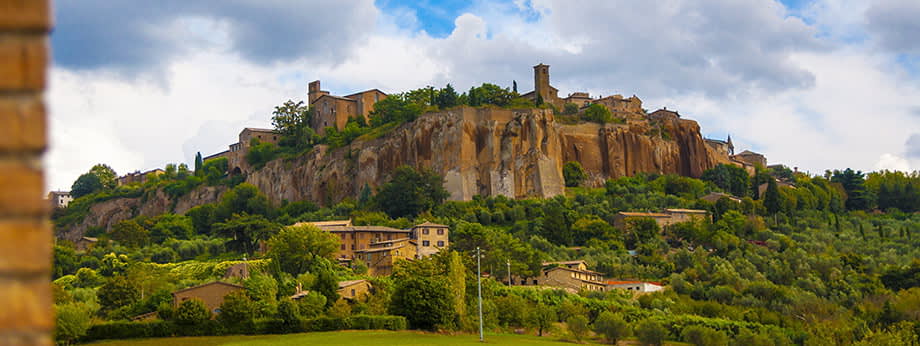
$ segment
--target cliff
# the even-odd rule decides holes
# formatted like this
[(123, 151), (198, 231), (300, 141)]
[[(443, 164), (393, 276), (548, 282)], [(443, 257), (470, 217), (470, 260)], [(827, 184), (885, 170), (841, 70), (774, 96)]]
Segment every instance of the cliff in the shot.
[(603, 124), (585, 123), (569, 125), (556, 122), (551, 111), (540, 109), (513, 110), (494, 108), (459, 107), (450, 110), (423, 115), (414, 122), (405, 124), (378, 138), (358, 139), (348, 146), (332, 150), (322, 145), (299, 158), (269, 162), (264, 168), (248, 175), (247, 181), (259, 187), (273, 202), (307, 200), (327, 205), (358, 194), (365, 184), (375, 189), (386, 182), (397, 166), (404, 165), (431, 169), (445, 177), (445, 186), (452, 200), (470, 200), (474, 195), (493, 196), (503, 195), (512, 198), (551, 197), (565, 192), (561, 166), (568, 161), (579, 161), (589, 174), (588, 186), (601, 186), (605, 180), (644, 172), (699, 177), (703, 171), (727, 160), (706, 145), (695, 121), (677, 118), (665, 118), (630, 120), (625, 124)]
[(181, 214), (198, 205), (216, 202), (227, 188), (222, 186), (202, 186), (176, 199), (172, 198), (160, 189), (147, 196), (126, 198), (115, 198), (94, 204), (90, 208), (85, 218), (79, 223), (57, 231), (58, 238), (73, 241), (80, 239), (91, 227), (101, 227), (107, 230), (118, 222), (138, 216), (155, 216), (166, 213), (174, 213)]

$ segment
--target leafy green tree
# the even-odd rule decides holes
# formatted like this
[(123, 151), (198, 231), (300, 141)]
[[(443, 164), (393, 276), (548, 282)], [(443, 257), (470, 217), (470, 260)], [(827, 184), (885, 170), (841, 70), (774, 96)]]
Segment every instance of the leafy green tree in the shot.
[(269, 251), (267, 256), (277, 263), (283, 271), (293, 275), (299, 275), (317, 267), (317, 262), (323, 259), (332, 260), (339, 247), (339, 240), (334, 234), (323, 231), (313, 225), (304, 225), (300, 226), (287, 226), (268, 240)]
[(613, 345), (617, 345), (620, 340), (630, 335), (631, 333), (629, 326), (622, 316), (608, 311), (605, 311), (599, 315), (594, 324), (594, 330), (597, 334), (602, 335)]
[(72, 273), (77, 269), (77, 257), (76, 252), (72, 247), (55, 244), (53, 247), (52, 278), (56, 279), (67, 274)]
[(268, 239), (279, 231), (280, 225), (270, 221), (261, 215), (252, 215), (244, 213), (242, 214), (234, 214), (233, 217), (225, 222), (219, 222), (212, 225), (213, 231), (218, 235), (228, 238), (225, 244), (228, 249), (244, 253), (254, 253), (258, 248), (258, 243)]
[(214, 215), (215, 221), (222, 222), (228, 220), (235, 214), (239, 214), (262, 215), (267, 217), (271, 217), (271, 208), (267, 197), (255, 186), (247, 183), (242, 183), (232, 188), (222, 196), (214, 211)]
[(563, 169), (563, 174), (566, 187), (575, 187), (580, 186), (583, 181), (588, 177), (584, 169), (579, 162), (575, 161), (569, 161), (564, 164)]
[(257, 138), (253, 138), (249, 150), (246, 154), (246, 158), (247, 162), (256, 169), (260, 169), (262, 167), (268, 162), (275, 159), (279, 152), (279, 148), (274, 144), (270, 142), (260, 142)]
[(90, 173), (84, 173), (78, 177), (71, 187), (71, 195), (73, 198), (77, 198), (94, 193), (103, 189), (102, 183), (100, 179), (97, 175)]
[(96, 164), (90, 169), (89, 173), (97, 176), (103, 188), (108, 189), (114, 189), (117, 185), (117, 175), (115, 171), (109, 166), (105, 164)]
[[(308, 294), (298, 299), (296, 303), (302, 317), (307, 318), (315, 317), (321, 314), (324, 310), (326, 306), (327, 298), (322, 294), (314, 290), (309, 292)], [(337, 283), (336, 288), (337, 290)], [(280, 304), (279, 309), (280, 311)]]
[(211, 234), (211, 226), (215, 221), (215, 213), (216, 205), (208, 203), (196, 206), (188, 210), (185, 215), (190, 218), (193, 227), (196, 233), (200, 235), (207, 235)]
[(587, 335), (590, 330), (588, 326), (588, 321), (586, 317), (582, 315), (577, 315), (569, 317), (566, 321), (566, 325), (570, 335), (575, 341), (580, 343)]
[(413, 121), (424, 111), (424, 106), (414, 102), (408, 101), (405, 94), (390, 95), (386, 98), (375, 103), (374, 108), (370, 113), (371, 125), (375, 127), (384, 125), (390, 123), (399, 124)]
[(144, 246), (150, 242), (150, 232), (132, 219), (124, 220), (114, 225), (110, 234), (112, 239), (126, 246), (135, 248)]
[(110, 277), (123, 274), (128, 269), (128, 257), (123, 254), (117, 255), (113, 252), (111, 253), (105, 254), (100, 262), (99, 271), (102, 275)]
[(310, 120), (312, 116), (312, 112), (306, 104), (302, 101), (295, 102), (290, 99), (281, 105), (274, 108), (272, 119), (273, 128), (280, 134), (279, 146), (286, 148), (292, 148), (296, 151), (304, 150), (312, 147), (319, 142), (320, 139), (310, 125)]
[(579, 106), (573, 103), (565, 103), (563, 107), (563, 111), (562, 114), (567, 115), (571, 115), (577, 113), (579, 109)]
[(602, 124), (608, 123), (614, 121), (610, 111), (604, 105), (598, 104), (592, 104), (585, 109), (582, 115), (583, 120), (597, 123)]
[(543, 336), (543, 332), (549, 330), (557, 320), (556, 308), (541, 303), (536, 305), (533, 309), (530, 309), (526, 321), (528, 326), (538, 329), (538, 336)]
[(438, 92), (437, 102), (437, 106), (442, 109), (449, 108), (458, 105), (458, 98), (459, 96), (451, 84), (448, 83), (445, 87)]
[(636, 336), (641, 343), (645, 345), (651, 345), (658, 346), (662, 345), (668, 336), (668, 331), (662, 323), (655, 320), (647, 319), (642, 321), (641, 321), (635, 329)]
[(252, 300), (255, 307), (255, 317), (269, 317), (275, 314), (277, 311), (278, 281), (271, 275), (259, 274), (254, 274), (243, 281), (243, 285), (246, 289), (246, 293)]
[(150, 228), (150, 238), (156, 243), (161, 243), (169, 238), (184, 239), (190, 239), (195, 233), (192, 219), (186, 216), (167, 213), (158, 216), (152, 219), (153, 224)]
[(392, 179), (381, 187), (375, 198), (378, 206), (391, 217), (396, 218), (407, 216), (415, 216), (424, 211), (429, 210), (435, 206), (441, 204), (449, 195), (443, 186), (444, 181), (442, 177), (431, 171), (425, 170), (418, 171), (409, 166), (401, 166), (396, 169)]
[(78, 303), (68, 303), (70, 304), (58, 305), (55, 306), (55, 313), (56, 320), (54, 332), (55, 339), (61, 344), (68, 345), (74, 343), (80, 338), (85, 335), (91, 324), (91, 318), (89, 310), (85, 305)]
[(281, 322), (282, 332), (293, 332), (299, 330), (301, 321), (301, 317), (299, 305), (288, 299), (285, 299), (278, 303), (278, 312), (276, 316)]
[(123, 276), (116, 276), (107, 280), (107, 282), (99, 288), (97, 293), (98, 299), (103, 311), (110, 311), (122, 307), (131, 305), (140, 300), (140, 293), (138, 287)]
[(313, 286), (313, 290), (319, 293), (325, 297), (325, 308), (331, 307), (335, 302), (339, 300), (338, 287), (338, 279), (334, 271), (330, 268), (317, 269), (317, 278)]
[(224, 300), (220, 307), (220, 314), (217, 315), (217, 320), (229, 330), (236, 332), (246, 332), (252, 330), (254, 326), (254, 322), (256, 307), (251, 298), (243, 291), (236, 291), (224, 296)]
[(406, 317), (411, 326), (418, 329), (432, 330), (445, 325), (449, 325), (455, 313), (452, 304), (451, 293), (448, 288), (447, 280), (440, 277), (419, 277), (411, 276), (397, 282), (393, 295), (390, 308), (390, 313)]
[(184, 326), (191, 326), (200, 325), (211, 318), (211, 313), (203, 301), (197, 298), (193, 298), (188, 300), (183, 301), (176, 310), (175, 315), (175, 320), (177, 324)]
[(706, 346), (728, 346), (728, 337), (726, 334), (707, 327), (695, 325), (693, 326), (688, 326), (683, 329), (681, 333), (684, 341), (695, 345)]
[(747, 195), (749, 183), (749, 177), (747, 171), (740, 167), (734, 165), (720, 164), (715, 167), (704, 172), (701, 178), (702, 180), (711, 182), (720, 188), (736, 196), (742, 197)]

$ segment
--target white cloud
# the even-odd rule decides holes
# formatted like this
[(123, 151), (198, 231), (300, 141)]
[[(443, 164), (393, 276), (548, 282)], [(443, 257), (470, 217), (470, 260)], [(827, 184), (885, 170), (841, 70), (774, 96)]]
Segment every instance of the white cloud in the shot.
[(881, 155), (878, 162), (875, 165), (875, 170), (891, 170), (906, 171), (910, 171), (910, 164), (906, 159), (887, 153)]

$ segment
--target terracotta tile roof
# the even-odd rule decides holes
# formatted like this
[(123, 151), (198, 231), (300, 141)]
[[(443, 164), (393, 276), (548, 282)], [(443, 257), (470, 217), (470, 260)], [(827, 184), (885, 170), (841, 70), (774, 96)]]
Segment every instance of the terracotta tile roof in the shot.
[(342, 281), (338, 282), (338, 285), (339, 289), (351, 286), (357, 284), (368, 281), (364, 279), (360, 279), (358, 280)]
[(629, 217), (644, 217), (663, 218), (670, 217), (670, 215), (662, 213), (639, 212), (620, 212), (617, 214)]
[(384, 95), (388, 95), (386, 93), (376, 88), (372, 88), (374, 89), (365, 90), (365, 91), (358, 92), (344, 96), (347, 97), (345, 98), (358, 95), (366, 93), (375, 91), (380, 93)]
[(670, 213), (683, 213), (700, 214), (704, 214), (709, 213), (705, 210), (685, 209), (666, 209), (664, 210)]
[(383, 247), (366, 249), (358, 250), (354, 250), (355, 253), (372, 253), (381, 252), (400, 249), (406, 246), (404, 245), (396, 245), (398, 246), (388, 247)]
[(449, 227), (449, 226), (441, 224), (438, 224), (426, 221), (424, 223), (414, 226), (414, 228), (421, 227), (436, 227), (445, 228)]
[(566, 261), (546, 262), (542, 262), (542, 266), (547, 266), (555, 264), (560, 264), (567, 265), (572, 264), (587, 263), (583, 260), (574, 260), (570, 261)]
[(173, 296), (174, 295), (178, 293), (187, 291), (207, 286), (218, 284), (234, 287), (242, 289), (245, 289), (245, 287), (240, 285), (225, 282), (219, 281), (212, 281), (214, 282), (210, 282), (195, 286), (179, 290), (172, 292)]

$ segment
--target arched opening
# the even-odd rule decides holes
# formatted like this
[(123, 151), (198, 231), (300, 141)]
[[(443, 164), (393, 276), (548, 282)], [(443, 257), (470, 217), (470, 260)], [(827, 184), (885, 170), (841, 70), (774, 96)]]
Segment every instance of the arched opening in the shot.
[(230, 175), (234, 176), (243, 174), (241, 168), (237, 166), (238, 167), (236, 167), (230, 171)]

